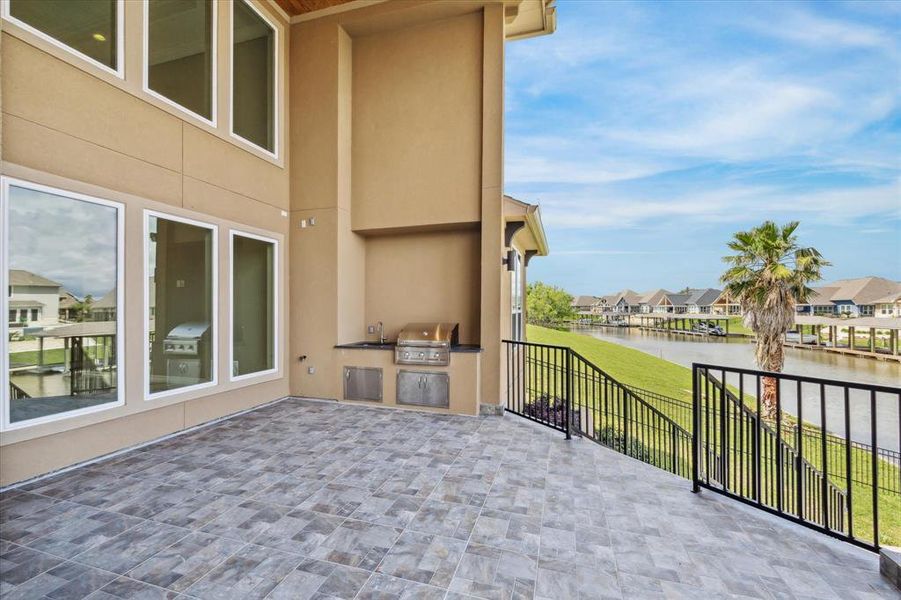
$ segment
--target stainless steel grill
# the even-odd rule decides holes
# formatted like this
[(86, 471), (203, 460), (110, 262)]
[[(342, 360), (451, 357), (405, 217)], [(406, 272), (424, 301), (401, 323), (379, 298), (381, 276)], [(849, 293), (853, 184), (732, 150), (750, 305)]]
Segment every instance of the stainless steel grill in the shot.
[(398, 335), (395, 351), (395, 364), (446, 366), (449, 364), (451, 348), (459, 343), (459, 325), (455, 323), (450, 323), (428, 322), (430, 323), (408, 323)]

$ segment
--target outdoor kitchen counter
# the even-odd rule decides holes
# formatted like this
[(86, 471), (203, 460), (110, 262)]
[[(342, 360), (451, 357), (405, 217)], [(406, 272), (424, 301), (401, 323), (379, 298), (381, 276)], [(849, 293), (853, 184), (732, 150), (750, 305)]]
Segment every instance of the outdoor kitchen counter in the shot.
[[(372, 406), (394, 407), (431, 412), (475, 415), (479, 415), (481, 367), (482, 351), (477, 345), (460, 345), (452, 347), (449, 365), (411, 365), (395, 364), (395, 343), (364, 342), (360, 343), (340, 344), (335, 346), (335, 359), (336, 363), (335, 386), (339, 401)], [(449, 404), (446, 408), (398, 403), (398, 375), (411, 372), (425, 374), (446, 374), (449, 378)], [(368, 401), (345, 397), (345, 368), (381, 369), (382, 401)]]
[[(374, 342), (367, 342), (358, 342), (336, 345), (335, 348), (342, 349), (375, 350), (388, 350), (393, 351), (396, 345), (394, 342), (388, 342), (381, 344)], [(450, 347), (450, 352), (455, 353), (478, 353), (482, 352), (482, 348), (475, 344), (459, 344)]]

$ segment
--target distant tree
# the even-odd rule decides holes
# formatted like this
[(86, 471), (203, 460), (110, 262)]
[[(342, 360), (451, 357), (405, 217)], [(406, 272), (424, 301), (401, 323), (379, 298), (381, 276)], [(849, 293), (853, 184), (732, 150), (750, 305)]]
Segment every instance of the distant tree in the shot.
[(574, 311), (572, 306), (573, 296), (560, 288), (539, 282), (527, 285), (527, 318), (529, 322), (545, 324), (550, 323), (557, 323), (573, 317)]
[[(770, 220), (750, 230), (736, 233), (727, 246), (735, 253), (722, 259), (730, 266), (720, 278), (727, 292), (744, 308), (744, 324), (756, 333), (756, 362), (761, 370), (781, 372), (784, 364), (784, 334), (793, 327), (797, 303), (806, 303), (812, 294), (810, 284), (822, 278), (822, 269), (829, 264), (815, 248), (799, 247), (795, 233), (800, 223), (794, 221), (780, 226)], [(767, 418), (775, 418), (776, 408), (777, 381), (772, 378), (763, 378), (762, 407)]]
[(94, 301), (92, 295), (89, 294), (85, 296), (84, 300), (77, 302), (74, 306), (76, 314), (76, 322), (84, 322), (90, 319), (93, 308)]

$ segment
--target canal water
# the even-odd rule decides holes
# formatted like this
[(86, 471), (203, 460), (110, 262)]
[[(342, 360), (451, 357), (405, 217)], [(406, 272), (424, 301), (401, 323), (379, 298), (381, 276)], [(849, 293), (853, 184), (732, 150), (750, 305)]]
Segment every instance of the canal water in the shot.
[[(731, 367), (755, 369), (754, 344), (746, 338), (720, 338), (660, 333), (631, 328), (573, 326), (572, 331), (639, 350), (657, 357), (690, 368), (694, 362)], [(814, 350), (802, 350), (786, 348), (783, 372), (798, 375), (898, 387), (901, 383), (901, 363), (849, 356)], [(879, 394), (877, 398), (877, 443), (879, 447), (897, 450), (901, 449), (899, 402), (897, 397)], [(857, 441), (869, 444), (871, 440), (869, 394), (853, 391), (850, 395), (851, 438)], [(827, 429), (839, 435), (844, 435), (844, 399), (839, 389), (826, 389), (826, 417)], [(805, 385), (802, 389), (804, 419), (817, 425), (820, 421), (819, 386)], [(783, 396), (785, 410), (797, 415), (797, 402), (793, 393), (788, 390)], [(738, 379), (728, 378), (729, 383), (737, 387)], [(754, 383), (745, 378), (746, 389)]]

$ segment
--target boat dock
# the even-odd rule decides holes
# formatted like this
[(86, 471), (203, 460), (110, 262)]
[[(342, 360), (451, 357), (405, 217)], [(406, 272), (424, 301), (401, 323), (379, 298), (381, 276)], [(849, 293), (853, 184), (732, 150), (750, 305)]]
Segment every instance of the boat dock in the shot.
[[(637, 325), (632, 325), (642, 330), (665, 333), (669, 333), (692, 336), (730, 336), (729, 325), (730, 317), (722, 315), (655, 314), (636, 314), (629, 317), (631, 322), (637, 321)], [(710, 327), (711, 322), (714, 326)]]
[(811, 343), (785, 342), (786, 347), (808, 350), (818, 350), (881, 360), (901, 362), (901, 320), (894, 318), (860, 317), (844, 319), (818, 316), (797, 316), (795, 321), (798, 340), (812, 339)]

